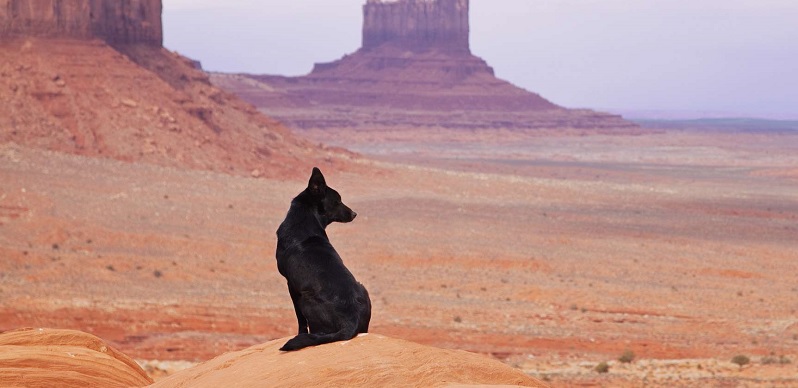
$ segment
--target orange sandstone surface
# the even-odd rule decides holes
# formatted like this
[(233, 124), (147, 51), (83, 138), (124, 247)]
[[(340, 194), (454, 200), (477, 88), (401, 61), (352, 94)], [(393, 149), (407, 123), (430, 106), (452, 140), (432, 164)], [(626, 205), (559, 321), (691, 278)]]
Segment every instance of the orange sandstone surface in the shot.
[(289, 338), (279, 339), (238, 351), (225, 354), (192, 368), (175, 374), (154, 384), (152, 388), (213, 387), (235, 385), (241, 387), (336, 386), (341, 387), (385, 387), (406, 386), (429, 387), (484, 385), (539, 387), (549, 386), (518, 370), (486, 357), (462, 351), (440, 349), (373, 334), (361, 335), (353, 340), (308, 348), (295, 352), (282, 352), (278, 350)]
[(227, 353), (161, 380), (154, 384), (152, 378), (134, 361), (97, 337), (80, 331), (33, 328), (16, 330), (0, 334), (0, 387), (137, 387), (150, 386), (155, 388), (176, 387), (218, 387), (225, 386), (248, 387), (341, 386), (355, 387), (402, 386), (437, 387), (442, 386), (497, 385), (535, 387), (548, 387), (543, 383), (530, 377), (519, 370), (483, 356), (462, 351), (440, 349), (373, 334), (361, 336), (349, 341), (308, 348), (297, 352), (283, 353), (278, 349), (288, 338), (279, 339), (238, 351)]
[(130, 358), (99, 338), (83, 332), (68, 330), (39, 329), (21, 329), (0, 334), (0, 387), (74, 387), (78, 388), (93, 387), (138, 387), (151, 384), (153, 380)]

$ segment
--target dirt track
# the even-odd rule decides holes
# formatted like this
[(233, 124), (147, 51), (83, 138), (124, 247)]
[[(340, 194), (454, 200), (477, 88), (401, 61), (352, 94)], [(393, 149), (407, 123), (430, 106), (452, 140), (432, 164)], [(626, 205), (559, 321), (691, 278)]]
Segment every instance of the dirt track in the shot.
[[(329, 182), (360, 215), (355, 223), (330, 227), (330, 237), (354, 274), (368, 287), (375, 305), (372, 331), (429, 344), (488, 353), (556, 383), (666, 385), (676, 374), (693, 383), (726, 380), (766, 386), (795, 383), (798, 348), (798, 252), (798, 186), (796, 136), (673, 132), (638, 136), (553, 137), (518, 139), (511, 144), (486, 141), (479, 146), (411, 141), (382, 148), (367, 143), (351, 145), (356, 150), (377, 155), (380, 161), (361, 160), (356, 171), (325, 171)], [(301, 190), (310, 171), (298, 171), (291, 181), (255, 179), (64, 155), (4, 144), (0, 156), (0, 330), (26, 326), (73, 328), (95, 333), (133, 357), (144, 359), (198, 360), (291, 333), (294, 327), (290, 300), (274, 263), (275, 231), (293, 196)], [(679, 371), (690, 362), (651, 367), (665, 377), (651, 373), (643, 360), (632, 365), (628, 376), (619, 365), (602, 377), (590, 370), (597, 362), (616, 358), (627, 348), (640, 360), (698, 359), (706, 373), (693, 376)], [(754, 365), (741, 370), (728, 362), (736, 353), (754, 356)], [(772, 354), (790, 357), (788, 365), (761, 365), (758, 357)]]

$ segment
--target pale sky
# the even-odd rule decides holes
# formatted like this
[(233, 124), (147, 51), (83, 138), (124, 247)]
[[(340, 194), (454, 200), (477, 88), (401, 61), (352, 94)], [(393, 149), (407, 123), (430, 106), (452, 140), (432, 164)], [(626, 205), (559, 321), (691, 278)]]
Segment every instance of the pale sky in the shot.
[[(628, 112), (650, 111), (646, 115), (657, 115), (661, 111), (685, 117), (710, 116), (738, 116), (798, 119), (798, 0), (471, 0), (471, 50), (492, 65), (499, 77), (541, 95), (559, 105), (575, 108), (583, 107)], [(353, 52), (360, 46), (363, 0), (163, 0), (165, 47), (201, 61), (205, 70), (265, 74), (299, 75), (308, 73), (315, 62), (328, 62)]]

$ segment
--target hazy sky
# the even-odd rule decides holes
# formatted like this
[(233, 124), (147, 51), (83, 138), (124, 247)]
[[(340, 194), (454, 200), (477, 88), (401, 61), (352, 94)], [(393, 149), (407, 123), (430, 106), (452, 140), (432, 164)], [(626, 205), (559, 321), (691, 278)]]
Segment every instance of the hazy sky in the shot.
[[(731, 115), (798, 119), (798, 0), (471, 0), (471, 47), (474, 54), (486, 59), (500, 77), (567, 107), (585, 107), (626, 111), (676, 111), (687, 115)], [(201, 61), (206, 70), (291, 75), (307, 74), (315, 62), (332, 61), (360, 47), (363, 0), (164, 0), (165, 47)]]

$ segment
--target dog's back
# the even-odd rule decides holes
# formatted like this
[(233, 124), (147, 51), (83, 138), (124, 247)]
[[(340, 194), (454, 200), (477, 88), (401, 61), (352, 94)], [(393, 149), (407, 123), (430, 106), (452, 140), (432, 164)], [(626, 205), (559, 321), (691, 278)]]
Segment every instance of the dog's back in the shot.
[(368, 293), (347, 268), (329, 241), (325, 229), (331, 222), (351, 222), (357, 214), (343, 204), (338, 193), (327, 186), (319, 169), (314, 169), (308, 188), (294, 199), (285, 219), (278, 229), (277, 262), (280, 273), (286, 278), (298, 321), (298, 335), (285, 344), (281, 350), (296, 350), (309, 346), (350, 339), (358, 334), (367, 332), (371, 313), (371, 305)]

